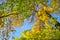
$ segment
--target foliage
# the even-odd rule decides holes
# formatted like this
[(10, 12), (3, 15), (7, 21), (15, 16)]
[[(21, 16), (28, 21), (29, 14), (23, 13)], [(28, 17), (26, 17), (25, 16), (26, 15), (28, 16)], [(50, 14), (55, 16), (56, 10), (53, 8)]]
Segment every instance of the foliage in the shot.
[[(3, 30), (4, 28), (8, 29), (6, 30), (6, 33), (8, 35), (9, 32), (11, 32), (13, 30), (13, 28), (15, 28), (16, 26), (21, 26), (23, 23), (25, 18), (29, 18), (32, 15), (32, 17), (35, 16), (36, 17), (35, 24), (34, 24), (34, 28), (32, 28), (33, 29), (25, 32), (23, 32), (23, 35), (22, 35), (23, 37), (20, 38), (18, 39), (18, 38), (16, 38), (14, 40), (25, 40), (26, 39), (26, 40), (37, 40), (37, 39), (40, 40), (40, 39), (47, 39), (48, 40), (48, 39), (55, 39), (56, 38), (56, 39), (59, 39), (60, 35), (59, 33), (60, 33), (60, 31), (59, 31), (60, 29), (59, 28), (60, 28), (60, 26), (59, 25), (57, 25), (59, 22), (58, 23), (56, 18), (54, 18), (50, 15), (51, 13), (56, 13), (56, 14), (59, 14), (59, 11), (60, 11), (60, 1), (59, 0), (51, 0), (50, 5), (47, 5), (47, 2), (48, 0), (7, 0), (2, 2), (2, 4), (0, 4), (0, 30)], [(38, 9), (40, 9), (37, 11), (35, 9), (36, 6), (38, 6)], [(56, 30), (55, 27), (59, 27)], [(5, 38), (5, 39), (3, 38), (4, 40), (8, 40)], [(58, 34), (58, 35), (55, 35), (55, 34)], [(35, 12), (34, 14), (32, 13)], [(50, 28), (50, 26), (52, 27)], [(3, 31), (4, 33), (5, 31)], [(34, 11), (32, 12), (32, 11)], [(37, 27), (35, 28), (35, 27)], [(32, 18), (33, 19), (33, 18)], [(31, 19), (30, 19), (31, 20)], [(57, 26), (56, 26), (57, 25)], [(8, 37), (8, 36), (7, 36)]]
[[(56, 6), (58, 5), (57, 3), (59, 3), (58, 0), (53, 1), (55, 0), (51, 0), (50, 5), (51, 6), (49, 6), (44, 3), (39, 3), (38, 6), (39, 9), (37, 13), (36, 11), (35, 17), (36, 15), (36, 19), (34, 25), (33, 25), (31, 30), (25, 30), (22, 34), (20, 38), (17, 39), (22, 40), (59, 40), (60, 38), (59, 39), (60, 35), (60, 28), (56, 28), (56, 27), (60, 27), (60, 26), (56, 26), (56, 24), (59, 22), (55, 21), (58, 19), (52, 17), (50, 14), (58, 11), (59, 7), (60, 6)], [(57, 34), (58, 34), (58, 35), (57, 36)], [(57, 4), (57, 5), (56, 5), (56, 4)]]
[[(24, 20), (25, 18), (29, 18), (31, 16), (32, 13), (31, 13), (34, 9), (35, 8), (37, 2), (42, 2), (43, 4), (44, 0), (41, 1), (41, 0), (6, 0), (5, 2), (3, 1), (2, 4), (0, 4), (0, 20), (4, 19), (5, 20), (5, 18), (8, 18), (9, 20), (8, 20), (10, 24), (12, 22), (13, 24), (12, 24), (13, 26), (18, 26), (21, 22), (23, 22), (23, 21), (19, 21), (20, 23), (17, 22), (17, 21), (20, 20), (21, 17), (23, 18), (21, 20)], [(14, 19), (11, 21), (12, 18)], [(47, 2), (47, 0), (45, 2)], [(14, 15), (16, 15), (15, 17)], [(1, 24), (2, 22), (0, 22)], [(13, 22), (15, 22), (14, 24)], [(1, 19), (1, 18), (3, 18)], [(17, 20), (17, 19), (19, 19)], [(12, 22), (12, 21), (14, 21)], [(3, 24), (3, 25), (5, 25)], [(36, 3), (35, 3), (36, 2)], [(16, 19), (16, 20), (15, 20)], [(6, 22), (6, 21), (5, 21)], [(16, 25), (17, 24), (17, 25)]]
[(57, 15), (59, 13), (60, 9), (59, 10), (60, 6), (60, 1), (58, 0), (51, 0), (50, 6), (53, 8)]
[[(60, 31), (57, 29), (55, 29), (51, 26), (46, 26), (42, 28), (42, 29), (37, 31), (37, 29), (36, 31), (37, 27), (36, 28), (36, 30), (34, 26), (31, 30), (25, 30), (22, 34), (20, 38), (17, 39), (22, 40), (59, 40), (60, 38), (59, 39), (60, 35)], [(14, 40), (15, 40), (15, 39), (14, 38)]]

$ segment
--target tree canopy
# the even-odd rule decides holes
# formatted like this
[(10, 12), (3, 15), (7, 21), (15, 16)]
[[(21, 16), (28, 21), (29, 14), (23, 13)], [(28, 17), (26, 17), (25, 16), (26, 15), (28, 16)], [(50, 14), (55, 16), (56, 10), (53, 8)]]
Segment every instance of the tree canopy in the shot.
[[(55, 34), (57, 33), (59, 35), (58, 38), (59, 39), (59, 37), (60, 36), (59, 33), (60, 33), (59, 29), (60, 30), (60, 23), (57, 21), (57, 18), (52, 17), (51, 14), (56, 13), (57, 15), (57, 17), (60, 11), (60, 1), (59, 0), (50, 0), (50, 4), (49, 5), (47, 5), (48, 0), (6, 0), (4, 1), (4, 0), (2, 1), (2, 4), (0, 4), (0, 30), (2, 30), (2, 29), (7, 28), (6, 33), (7, 34), (13, 30), (13, 28), (15, 28), (16, 26), (20, 26), (23, 25), (24, 22), (24, 19), (27, 19), (32, 16), (32, 18), (30, 20), (32, 20), (31, 22), (32, 22), (34, 17), (33, 16), (35, 16), (36, 20), (34, 20), (34, 25), (33, 26), (35, 26), (36, 28), (34, 28), (34, 31), (38, 30), (37, 31), (39, 31), (39, 32), (36, 33), (36, 34), (33, 34), (34, 32), (31, 33), (31, 36), (32, 36), (32, 40), (35, 40), (33, 37), (35, 37), (37, 33), (38, 34), (38, 36), (36, 37), (36, 40), (38, 38), (38, 40), (39, 40), (39, 38), (40, 36), (39, 35), (41, 34), (40, 31), (42, 31), (43, 35), (45, 34), (45, 36), (49, 36), (48, 40), (51, 37), (50, 32), (49, 32), (46, 34), (46, 32), (43, 31), (46, 31), (46, 30), (51, 31), (51, 33), (53, 35), (55, 31)], [(30, 40), (29, 38), (31, 38), (31, 37), (28, 36), (29, 38), (26, 38), (24, 37), (22, 40), (26, 39), (27, 40), (29, 39)], [(49, 27), (50, 30), (46, 29), (45, 27)], [(28, 34), (27, 35), (29, 35), (29, 33), (32, 30), (28, 31)], [(52, 38), (56, 38), (57, 36), (55, 35), (56, 37), (54, 37), (52, 36)], [(36, 7), (39, 9), (36, 11)], [(21, 40), (16, 38), (15, 40)], [(25, 36), (26, 34), (23, 33)], [(43, 30), (42, 28), (44, 28)], [(4, 39), (7, 40), (7, 39)], [(50, 27), (52, 27), (50, 28)], [(55, 29), (56, 28), (56, 30)], [(7, 30), (9, 30), (7, 31)], [(47, 35), (47, 34), (49, 34)], [(36, 30), (35, 30), (36, 29)], [(51, 31), (52, 30), (52, 31)], [(58, 32), (57, 32), (58, 31)], [(43, 32), (44, 32), (44, 33)], [(33, 34), (33, 35), (32, 35)], [(7, 36), (8, 37), (8, 36)], [(39, 36), (39, 37), (38, 36)], [(44, 39), (45, 39), (45, 38)]]

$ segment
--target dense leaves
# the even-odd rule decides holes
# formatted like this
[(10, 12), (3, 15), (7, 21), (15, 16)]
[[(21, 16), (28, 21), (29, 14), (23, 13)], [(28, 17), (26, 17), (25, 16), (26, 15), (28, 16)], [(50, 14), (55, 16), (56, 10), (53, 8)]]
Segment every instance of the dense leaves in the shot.
[[(60, 38), (59, 39), (60, 35), (60, 31), (58, 29), (54, 29), (53, 27), (49, 25), (50, 26), (46, 26), (41, 29), (41, 31), (38, 27), (39, 30), (35, 30), (37, 29), (37, 26), (32, 28), (31, 30), (26, 30), (22, 33), (20, 38), (18, 38), (17, 39), (22, 40), (59, 40)], [(16, 38), (14, 38), (14, 40), (16, 39)]]
[(60, 10), (60, 1), (58, 0), (51, 0), (50, 6), (54, 9), (54, 11), (58, 14)]
[[(44, 0), (5, 0), (5, 2), (4, 1), (2, 1), (2, 4), (0, 4), (0, 18), (5, 18), (6, 17), (8, 18), (11, 17), (10, 15), (13, 15), (12, 17), (14, 18), (14, 15), (18, 15), (24, 18), (27, 18), (31, 16), (32, 12), (35, 9), (35, 6), (36, 6), (37, 2), (42, 2), (42, 3), (45, 2), (46, 4), (47, 0), (45, 1)], [(20, 19), (18, 17), (17, 18)], [(12, 18), (11, 19), (12, 19)], [(16, 23), (17, 24), (17, 23)]]
[[(8, 38), (7, 34), (8, 36), (8, 33), (12, 31), (14, 27), (15, 29), (16, 26), (20, 26), (23, 25), (24, 19), (27, 18), (31, 17), (31, 16), (33, 17), (29, 20), (34, 20), (33, 19), (35, 15), (36, 19), (34, 22), (35, 22), (34, 25), (33, 25), (31, 30), (25, 31), (23, 32), (21, 38), (14, 38), (14, 40), (35, 40), (39, 39), (37, 40), (44, 39), (42, 40), (47, 39), (47, 40), (50, 39), (54, 39), (52, 40), (57, 39), (59, 39), (60, 35), (60, 30), (59, 32), (60, 28), (60, 24), (59, 26), (60, 23), (56, 21), (58, 20), (57, 19), (52, 17), (50, 14), (55, 13), (59, 14), (60, 8), (59, 10), (60, 6), (60, 1), (58, 0), (49, 0), (51, 1), (50, 4), (51, 5), (47, 5), (48, 0), (6, 0), (1, 2), (3, 3), (1, 4), (0, 5), (0, 30), (3, 30), (5, 28), (8, 30), (5, 30), (1, 33), (6, 32), (5, 34)], [(4, 38), (5, 36), (3, 38), (3, 40), (9, 40), (6, 38)], [(36, 5), (38, 8), (37, 12), (36, 10)], [(31, 22), (32, 22), (33, 21), (31, 21)], [(33, 26), (34, 26), (34, 27), (33, 28)], [(57, 34), (58, 34), (58, 35), (57, 36)]]
[[(58, 23), (56, 18), (54, 18), (51, 16), (52, 13), (57, 12), (58, 9), (59, 9), (59, 7), (55, 8), (57, 6), (55, 5), (56, 3), (60, 3), (56, 1), (55, 3), (55, 0), (51, 0), (51, 3), (50, 6), (46, 5), (45, 3), (40, 3), (38, 5), (39, 10), (36, 12), (35, 16), (36, 16), (36, 19), (34, 25), (33, 25), (31, 30), (26, 30), (22, 34), (20, 38), (16, 38), (20, 40), (59, 40), (60, 38), (59, 37), (60, 37), (60, 26), (59, 25), (60, 23), (59, 22)], [(55, 6), (53, 7), (53, 5), (55, 5)], [(15, 40), (15, 37), (14, 40)], [(54, 4), (53, 4), (54, 3)], [(52, 6), (51, 6), (52, 5)], [(58, 34), (58, 35), (57, 35)]]

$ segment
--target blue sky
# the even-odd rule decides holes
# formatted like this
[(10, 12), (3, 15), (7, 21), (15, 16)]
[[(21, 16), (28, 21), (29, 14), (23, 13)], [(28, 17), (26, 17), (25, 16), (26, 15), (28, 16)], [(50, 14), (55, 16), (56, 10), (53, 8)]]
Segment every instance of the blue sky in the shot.
[(10, 39), (8, 40), (11, 40), (13, 36), (14, 37), (18, 37), (24, 30), (31, 29), (31, 27), (33, 23), (34, 22), (31, 23), (26, 19), (25, 18), (23, 26), (19, 27), (17, 27), (15, 28), (16, 32), (12, 33), (10, 33)]

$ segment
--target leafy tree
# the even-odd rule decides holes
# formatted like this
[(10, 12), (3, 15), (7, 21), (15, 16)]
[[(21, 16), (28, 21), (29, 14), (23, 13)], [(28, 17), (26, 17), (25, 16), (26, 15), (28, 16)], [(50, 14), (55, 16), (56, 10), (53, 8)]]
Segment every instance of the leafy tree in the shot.
[[(59, 39), (60, 35), (60, 31), (57, 29), (52, 28), (54, 29), (51, 28), (53, 27), (46, 26), (40, 30), (36, 31), (37, 30), (33, 28), (33, 29), (29, 31), (27, 30), (23, 32), (20, 38), (17, 39), (24, 40), (24, 39), (27, 40), (59, 40), (60, 38)], [(36, 28), (37, 28), (37, 27), (36, 26)], [(33, 32), (33, 30), (34, 30), (34, 31)], [(58, 34), (58, 35), (57, 36), (57, 34)]]
[[(50, 5), (48, 7), (47, 2), (48, 0), (6, 0), (6, 1), (2, 1), (2, 4), (0, 4), (0, 30), (2, 31), (3, 29), (7, 29), (5, 30), (1, 33), (1, 35), (4, 34), (6, 35), (6, 39), (4, 35), (3, 36), (2, 40), (8, 40), (8, 33), (12, 31), (13, 33), (14, 29), (16, 26), (20, 26), (23, 25), (24, 20), (26, 18), (28, 19), (32, 15), (32, 16), (36, 16), (35, 25), (38, 28), (35, 28), (36, 30), (40, 30), (44, 26), (44, 27), (48, 25), (54, 27), (53, 25), (55, 25), (56, 27), (58, 27), (59, 30), (59, 25), (58, 25), (59, 23), (56, 21), (56, 18), (54, 18), (50, 14), (56, 12), (58, 14), (58, 13), (60, 9), (59, 8), (60, 8), (60, 4), (59, 3), (60, 3), (60, 1), (59, 0), (51, 0)], [(39, 10), (37, 11), (35, 9), (36, 6), (38, 6)], [(26, 38), (22, 38), (28, 40), (29, 38), (27, 39)], [(36, 34), (35, 35), (32, 35), (32, 37), (35, 36)], [(19, 40), (16, 38), (16, 40)], [(34, 18), (30, 19), (31, 20)], [(34, 12), (35, 12), (35, 13)], [(34, 13), (34, 14), (33, 13)]]
[[(35, 8), (37, 1), (40, 2), (44, 1), (44, 0), (41, 1), (41, 0), (39, 1), (39, 0), (6, 0), (6, 2), (3, 1), (2, 4), (0, 4), (1, 6), (0, 7), (1, 12), (0, 12), (0, 18), (3, 18), (3, 19), (7, 17), (7, 18), (11, 18), (10, 21), (11, 21), (12, 18), (16, 19), (17, 20), (20, 19), (21, 16), (23, 20), (24, 18), (28, 18), (29, 16), (31, 16), (32, 13), (31, 13)], [(15, 14), (16, 16), (14, 16)], [(13, 17), (11, 18), (11, 17)], [(47, 2), (47, 1), (46, 2)]]
[[(58, 1), (60, 0), (51, 0), (49, 7), (45, 2), (41, 3), (42, 2), (38, 3), (38, 7), (39, 9), (36, 13), (36, 15), (35, 13), (36, 19), (34, 25), (33, 25), (31, 30), (26, 30), (24, 31), (19, 39), (20, 39), (24, 40), (22, 39), (29, 40), (46, 40), (44, 39), (49, 40), (59, 40), (60, 38), (59, 39), (60, 35), (59, 33), (60, 33), (59, 29), (60, 31), (60, 25), (58, 24), (60, 24), (57, 20), (57, 19), (52, 17), (51, 14), (53, 13), (60, 14), (58, 13), (59, 11), (59, 6), (56, 6), (60, 4), (59, 3)], [(58, 28), (57, 29), (57, 27), (58, 27)], [(57, 34), (58, 34), (58, 35), (57, 36)]]

